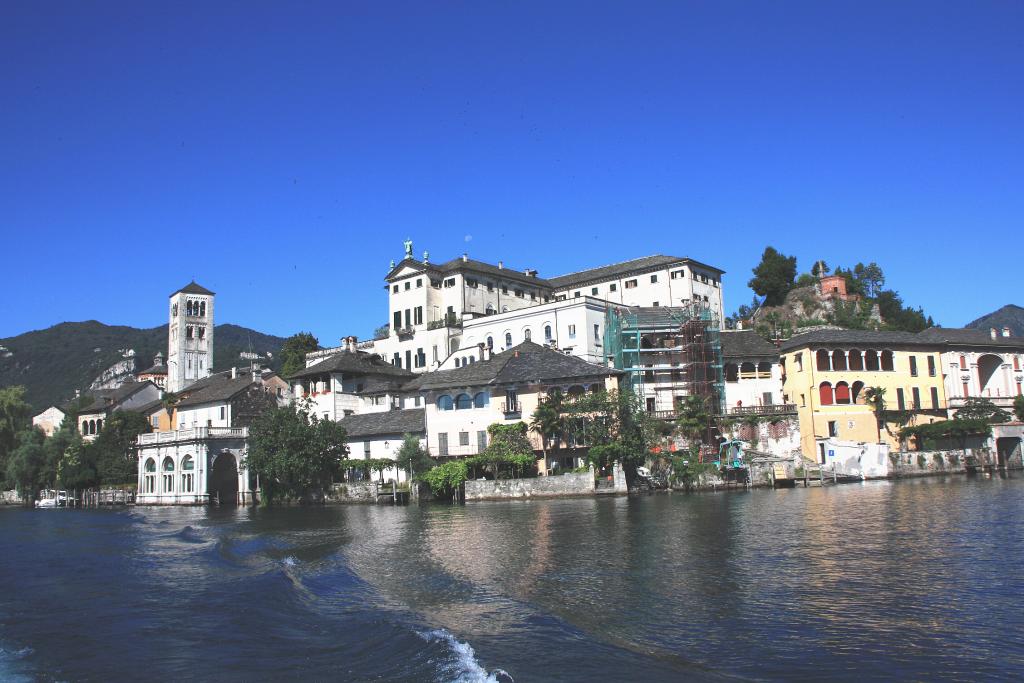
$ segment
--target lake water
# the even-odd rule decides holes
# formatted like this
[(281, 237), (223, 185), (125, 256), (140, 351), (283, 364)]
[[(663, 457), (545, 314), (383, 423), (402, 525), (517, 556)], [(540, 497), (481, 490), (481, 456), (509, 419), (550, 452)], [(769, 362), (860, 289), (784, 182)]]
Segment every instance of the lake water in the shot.
[(706, 680), (1021, 679), (1024, 671), (1024, 479), (951, 478), (790, 490), (541, 501), (399, 508), (364, 506), (268, 510), (139, 508), (127, 511), (0, 510), (0, 678), (7, 680), (168, 680), (195, 678), (227, 680), (650, 681)]

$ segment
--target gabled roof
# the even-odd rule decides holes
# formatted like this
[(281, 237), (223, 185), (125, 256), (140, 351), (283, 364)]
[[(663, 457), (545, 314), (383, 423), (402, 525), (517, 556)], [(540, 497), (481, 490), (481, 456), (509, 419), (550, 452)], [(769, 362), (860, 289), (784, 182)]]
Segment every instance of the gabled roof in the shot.
[(929, 340), (916, 333), (897, 331), (881, 331), (837, 329), (819, 330), (795, 335), (781, 344), (780, 351), (784, 352), (816, 344), (828, 344), (891, 346), (927, 346), (934, 347), (941, 346), (941, 342)]
[(649, 269), (663, 267), (671, 264), (686, 263), (719, 274), (724, 274), (725, 271), (706, 264), (695, 261), (686, 257), (678, 257), (658, 254), (639, 258), (555, 277), (549, 279), (549, 283), (556, 289), (562, 289), (577, 286), (581, 286), (589, 283), (627, 275)]
[(357, 392), (362, 395), (389, 393), (398, 392), (405, 393), (407, 386), (415, 379), (410, 377), (388, 376), (374, 376), (367, 379), (363, 384), (363, 389)]
[[(149, 381), (143, 382), (129, 382), (112, 389), (87, 390), (81, 394), (83, 398), (91, 398), (92, 402), (78, 409), (79, 414), (94, 413), (115, 409), (122, 403), (148, 386), (157, 386)], [(76, 404), (80, 399), (76, 399), (65, 403), (60, 408), (65, 412)]]
[(254, 383), (250, 374), (244, 373), (233, 379), (229, 375), (219, 374), (206, 378), (207, 382), (201, 387), (196, 389), (196, 384), (192, 385), (190, 395), (176, 404), (178, 409), (214, 402), (226, 401), (241, 393)]
[(769, 357), (777, 359), (779, 355), (779, 349), (752, 330), (723, 330), (720, 334), (723, 358), (754, 358)]
[(397, 376), (410, 378), (414, 375), (411, 371), (397, 367), (388, 363), (375, 354), (359, 351), (354, 353), (347, 351), (342, 351), (311, 366), (289, 375), (288, 379), (296, 379), (313, 376), (335, 373), (341, 373)]
[(389, 282), (393, 281), (401, 270), (408, 267), (423, 273), (440, 277), (457, 272), (472, 273), (520, 282), (545, 289), (551, 289), (551, 284), (546, 280), (515, 269), (500, 267), (472, 259), (464, 260), (460, 257), (440, 264), (425, 264), (410, 258), (406, 258), (391, 269), (385, 278)]
[(193, 281), (171, 294), (170, 296), (180, 293), (206, 295), (215, 295), (215, 293), (205, 288)]
[(137, 373), (137, 375), (144, 375), (148, 374), (157, 375), (168, 375), (168, 370), (167, 366), (163, 365), (155, 365), (151, 367)]
[(502, 353), (493, 355), (489, 360), (475, 362), (457, 369), (438, 371), (423, 375), (420, 381), (420, 388), (424, 390), (446, 388), (533, 382), (542, 382), (611, 376), (622, 373), (618, 370), (594, 364), (573, 356), (530, 342), (524, 342)]
[(147, 416), (151, 415), (164, 407), (162, 399), (157, 399), (155, 400), (133, 409), (131, 412), (135, 412)]
[(345, 428), (348, 437), (363, 437), (381, 435), (400, 435), (408, 433), (415, 434), (423, 433), (425, 429), (424, 416), (425, 412), (423, 408), (414, 409), (385, 411), (348, 416), (341, 420), (339, 424)]
[(946, 344), (958, 346), (992, 346), (1024, 348), (1024, 338), (1016, 337), (1003, 337), (997, 330), (997, 337), (993, 339), (990, 332), (986, 330), (966, 328), (940, 328), (932, 327), (917, 334), (921, 339)]

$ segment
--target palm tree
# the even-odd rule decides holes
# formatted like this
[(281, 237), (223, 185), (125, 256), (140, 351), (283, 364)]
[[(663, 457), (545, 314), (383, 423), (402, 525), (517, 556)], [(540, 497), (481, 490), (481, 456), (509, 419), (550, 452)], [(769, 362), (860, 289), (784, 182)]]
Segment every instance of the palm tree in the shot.
[(869, 387), (864, 390), (865, 399), (865, 403), (870, 406), (876, 417), (877, 443), (881, 443), (881, 429), (885, 416), (886, 404), (885, 399), (886, 389), (882, 387)]
[(547, 461), (547, 447), (549, 439), (553, 439), (556, 445), (560, 442), (560, 437), (564, 430), (564, 422), (561, 409), (561, 395), (556, 393), (550, 395), (538, 402), (538, 406), (534, 412), (530, 424), (530, 429), (542, 438), (542, 449), (545, 460), (545, 468)]

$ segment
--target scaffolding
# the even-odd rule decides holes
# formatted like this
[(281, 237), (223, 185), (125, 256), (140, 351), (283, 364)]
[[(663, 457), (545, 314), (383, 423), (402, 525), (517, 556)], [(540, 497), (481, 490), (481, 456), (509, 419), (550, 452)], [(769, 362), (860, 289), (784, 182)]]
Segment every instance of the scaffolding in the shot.
[(624, 371), (629, 387), (645, 400), (647, 411), (663, 419), (674, 419), (679, 402), (687, 396), (699, 396), (705, 399), (708, 410), (706, 447), (701, 453), (701, 462), (709, 462), (718, 460), (717, 448), (711, 444), (716, 436), (718, 419), (725, 413), (724, 380), (719, 318), (706, 302), (695, 302), (681, 307), (609, 307), (606, 311), (604, 346), (607, 359), (616, 368)]

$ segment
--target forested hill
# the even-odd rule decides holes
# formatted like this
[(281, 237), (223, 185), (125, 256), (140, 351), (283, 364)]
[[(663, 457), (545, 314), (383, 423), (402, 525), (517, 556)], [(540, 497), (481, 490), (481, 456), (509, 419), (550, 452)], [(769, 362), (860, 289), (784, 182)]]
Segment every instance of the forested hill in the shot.
[[(25, 385), (28, 399), (36, 412), (74, 397), (75, 389), (85, 389), (106, 369), (123, 358), (124, 349), (135, 349), (137, 371), (150, 367), (157, 351), (167, 354), (167, 325), (146, 329), (106, 325), (97, 321), (60, 323), (44, 330), (39, 330), (0, 340), (0, 369), (0, 386)], [(241, 352), (251, 350), (262, 355), (271, 352), (274, 358), (262, 360), (264, 365), (277, 369), (279, 354), (284, 339), (231, 324), (215, 325), (214, 338), (214, 370), (223, 370), (235, 366), (245, 366), (248, 362), (238, 357)]]
[(967, 325), (968, 328), (987, 330), (994, 328), (1001, 334), (1003, 328), (1008, 327), (1014, 337), (1024, 336), (1024, 307), (1010, 304), (977, 319)]

